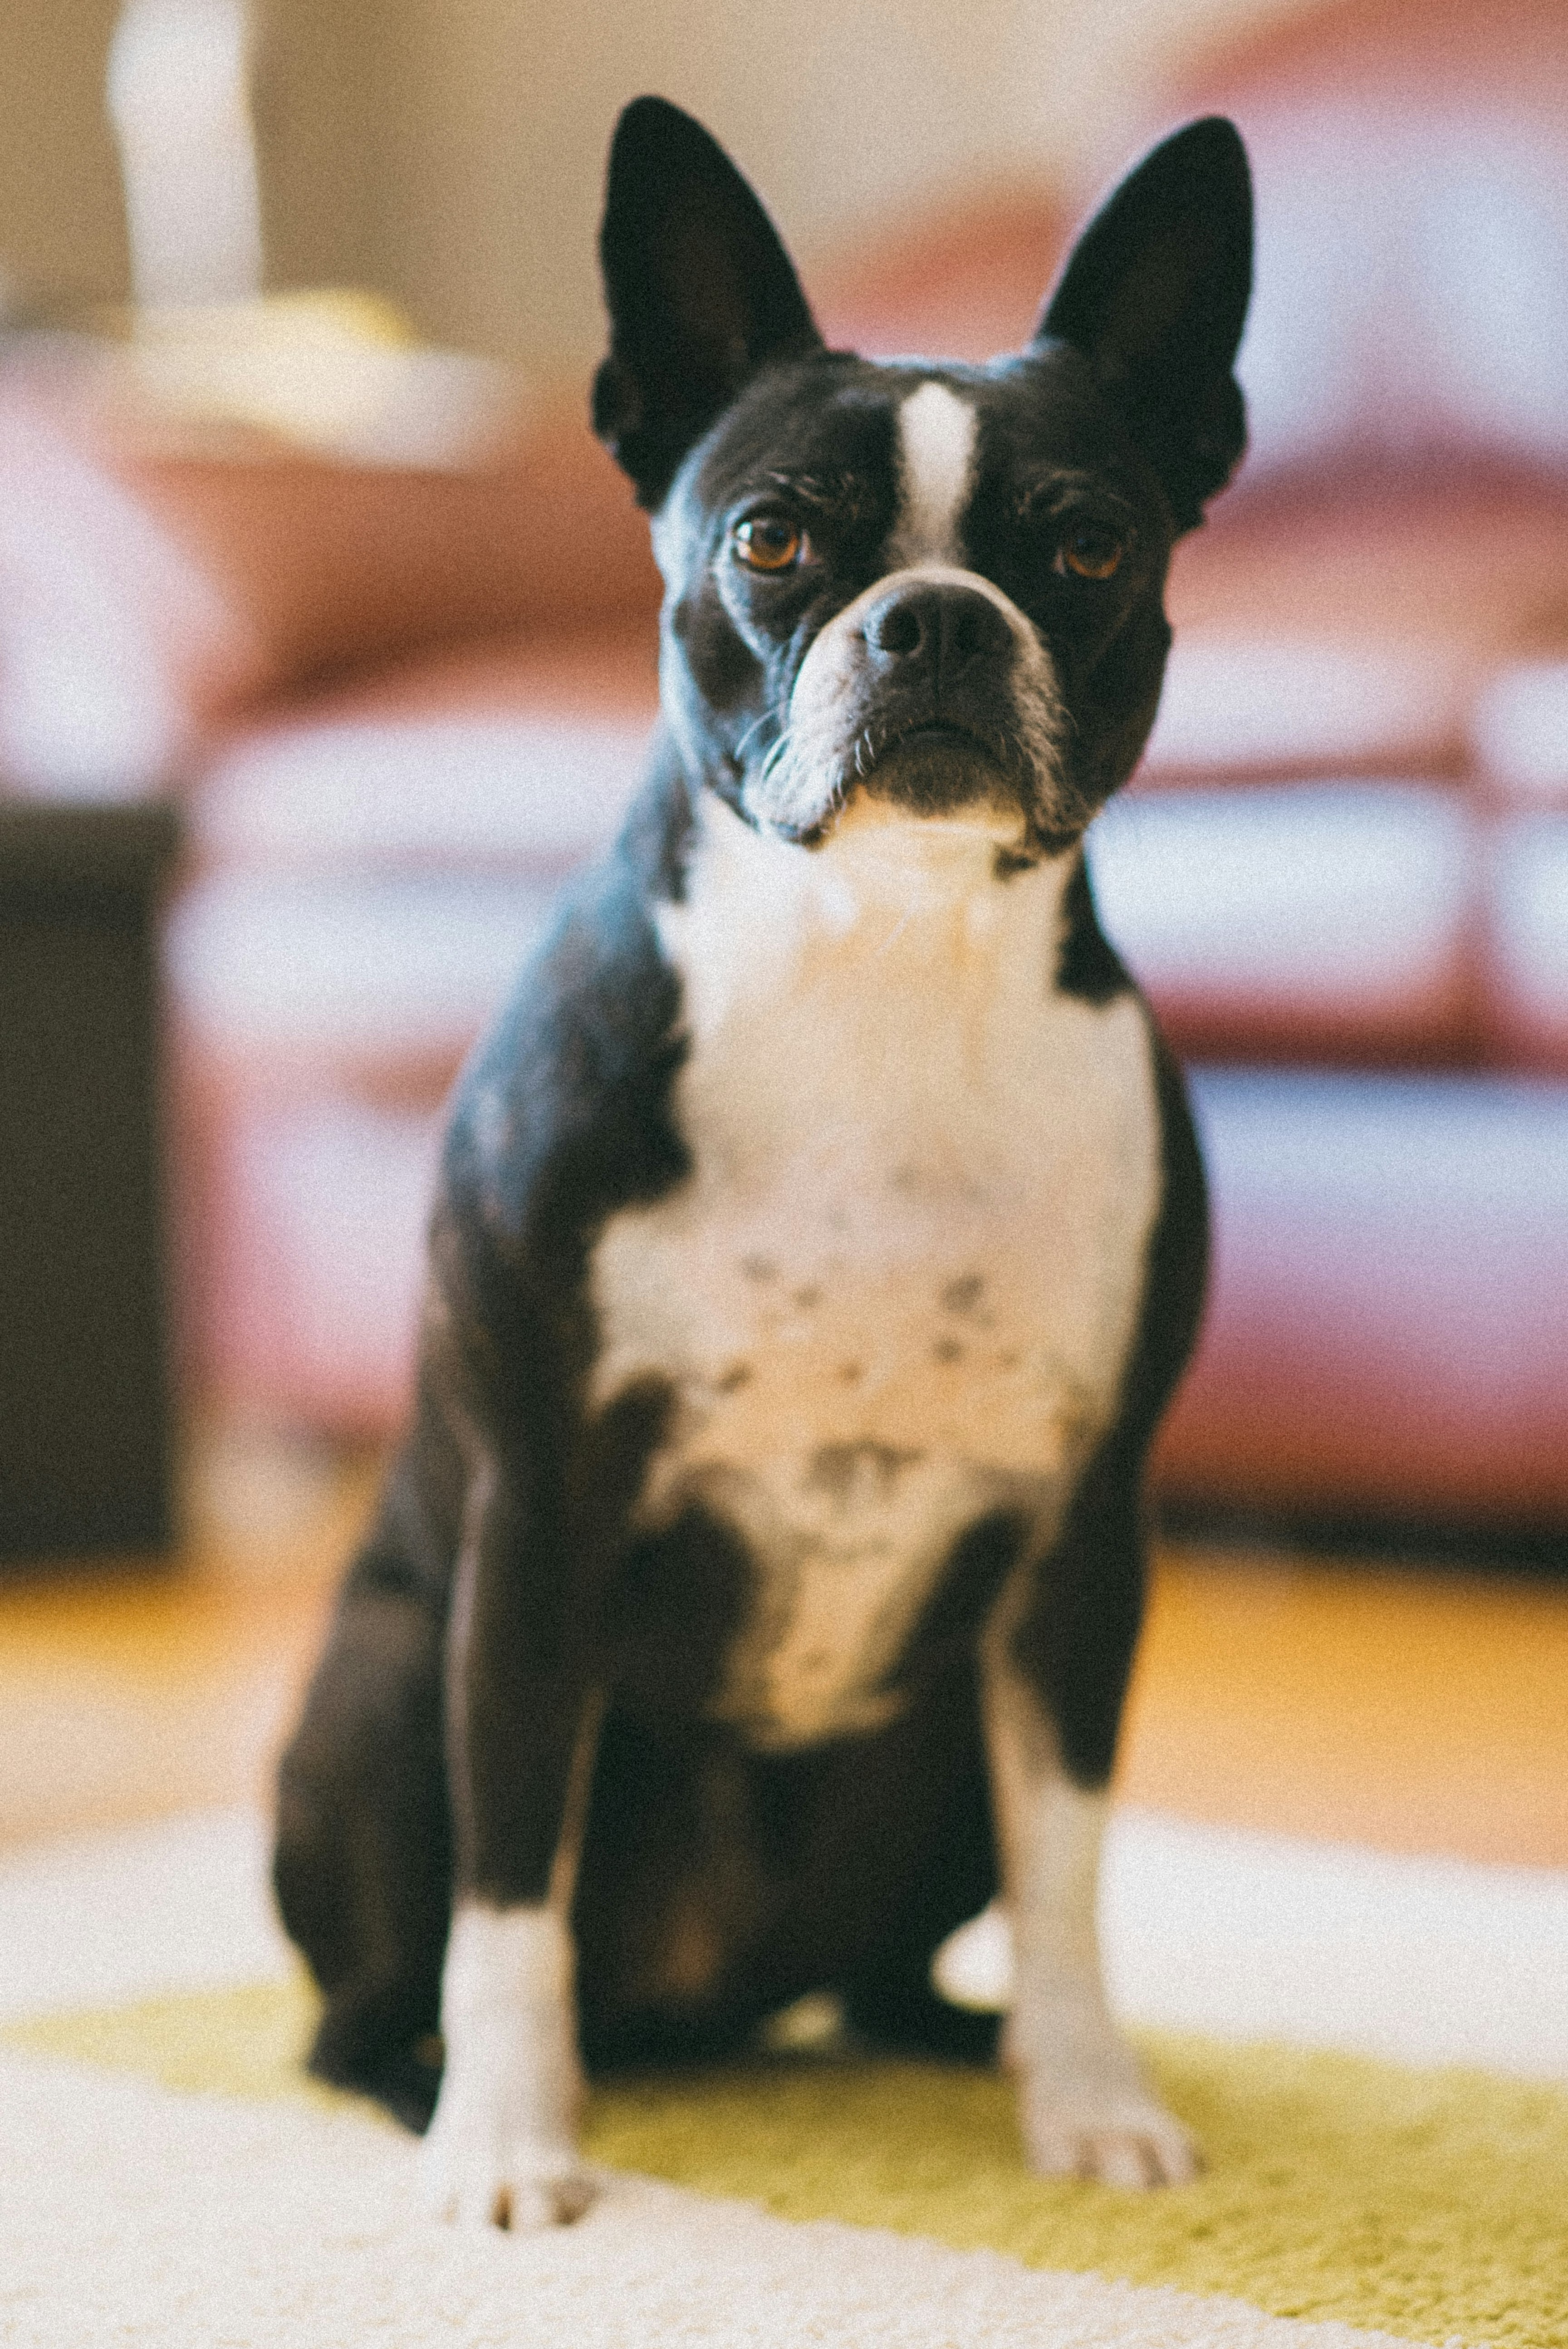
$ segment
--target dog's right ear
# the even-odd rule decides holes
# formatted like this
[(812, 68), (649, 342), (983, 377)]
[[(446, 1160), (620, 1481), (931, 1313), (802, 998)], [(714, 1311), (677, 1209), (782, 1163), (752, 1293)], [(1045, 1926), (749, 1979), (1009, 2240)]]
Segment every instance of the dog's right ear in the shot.
[(709, 134), (689, 116), (659, 98), (641, 97), (620, 117), (611, 149), (600, 250), (611, 331), (611, 351), (594, 378), (593, 427), (634, 481), (640, 505), (659, 505), (682, 459), (750, 378), (769, 361), (821, 348), (821, 341), (784, 247), (751, 189)]

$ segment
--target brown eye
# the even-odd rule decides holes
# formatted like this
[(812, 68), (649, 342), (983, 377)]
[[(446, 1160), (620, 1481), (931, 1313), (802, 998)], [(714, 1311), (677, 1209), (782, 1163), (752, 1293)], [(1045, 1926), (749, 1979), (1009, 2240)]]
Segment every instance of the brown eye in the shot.
[(779, 516), (758, 516), (738, 523), (732, 534), (738, 558), (748, 567), (764, 573), (780, 573), (797, 564), (804, 549), (803, 534), (791, 522)]
[(1102, 582), (1113, 576), (1123, 560), (1125, 550), (1123, 540), (1111, 529), (1104, 524), (1086, 523), (1074, 527), (1060, 545), (1056, 568), (1089, 581)]

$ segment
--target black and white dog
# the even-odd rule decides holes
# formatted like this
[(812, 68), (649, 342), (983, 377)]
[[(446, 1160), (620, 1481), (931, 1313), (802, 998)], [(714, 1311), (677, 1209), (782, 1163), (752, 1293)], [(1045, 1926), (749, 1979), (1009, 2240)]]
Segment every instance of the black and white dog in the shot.
[(728, 2051), (803, 1993), (830, 1990), (868, 2040), (964, 2057), (991, 2053), (995, 2022), (947, 2005), (932, 1984), (933, 1952), (1001, 1889), (1014, 1933), (1016, 1986), (1006, 2044), (1033, 2166), (1138, 2186), (1189, 2178), (1194, 2158), (1108, 2016), (1095, 1942), (1096, 1863), (1144, 1577), (1142, 1463), (1199, 1316), (1206, 1253), (1203, 1180), (1178, 1075), (1096, 918), (1081, 853), (1085, 826), (1135, 764), (1154, 715), (1169, 640), (1161, 592), (1171, 545), (1232, 472), (1245, 439), (1233, 363), (1250, 289), (1251, 202), (1244, 151), (1228, 123), (1200, 120), (1153, 151), (1088, 228), (1026, 349), (985, 366), (863, 359), (824, 348), (782, 246), (748, 187), (695, 121), (645, 98), (615, 133), (602, 248), (614, 339), (594, 387), (593, 420), (649, 510), (664, 580), (663, 718), (645, 787), (612, 857), (576, 884), (458, 1091), (433, 1226), (417, 1420), (348, 1583), (282, 1779), (276, 1888), (327, 1999), (313, 2064), (424, 2126), (432, 2204), (449, 2216), (519, 2227), (573, 2218), (589, 2199), (575, 2145), (581, 2066)]

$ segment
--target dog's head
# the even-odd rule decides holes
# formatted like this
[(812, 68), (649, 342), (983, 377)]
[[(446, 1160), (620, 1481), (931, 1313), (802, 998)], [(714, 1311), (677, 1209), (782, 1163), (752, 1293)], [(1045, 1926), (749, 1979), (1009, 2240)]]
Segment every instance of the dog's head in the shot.
[(1161, 595), (1171, 545), (1228, 479), (1245, 444), (1243, 400), (1232, 371), (1251, 285), (1251, 195), (1244, 151), (1232, 125), (1202, 119), (1167, 140), (1121, 184), (1079, 240), (1027, 346), (982, 367), (912, 359), (876, 364), (824, 347), (784, 248), (751, 191), (700, 125), (660, 99), (640, 98), (623, 114), (612, 149), (602, 250), (613, 343), (594, 384), (593, 422), (654, 515), (655, 547), (666, 585), (662, 664), (665, 707), (686, 764), (754, 825), (811, 846), (860, 801), (988, 832), (1002, 871), (1068, 847), (1137, 761), (1153, 719), (1170, 637)]

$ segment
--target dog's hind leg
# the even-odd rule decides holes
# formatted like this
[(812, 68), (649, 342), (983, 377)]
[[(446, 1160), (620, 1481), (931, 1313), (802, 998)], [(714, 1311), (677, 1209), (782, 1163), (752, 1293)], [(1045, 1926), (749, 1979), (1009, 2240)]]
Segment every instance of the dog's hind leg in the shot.
[(274, 1884), (284, 1923), (310, 1963), (327, 2002), (309, 2062), (318, 2076), (376, 2095), (407, 2127), (422, 2130), (428, 2121), (440, 2075), (430, 2041), (438, 2027), (441, 1964), (450, 1910), (450, 1832), (442, 1745), (441, 1627), (437, 1609), (384, 1551), (385, 1520), (351, 1572), (300, 1726), (280, 1765)]
[(932, 1945), (920, 1941), (904, 1948), (887, 1948), (849, 1985), (845, 1993), (845, 2016), (857, 2033), (881, 2049), (975, 2065), (990, 2065), (996, 2054), (1002, 2024), (1001, 2013), (959, 2007), (938, 1993), (932, 1978), (933, 1964), (940, 1941)]
[(940, 1994), (933, 1979), (933, 1960), (947, 1937), (985, 1907), (997, 1889), (997, 1869), (984, 1744), (975, 1693), (966, 1685), (924, 1767), (911, 1777), (924, 1779), (930, 1809), (920, 1847), (908, 1855), (903, 1894), (872, 1946), (842, 1985), (846, 2018), (856, 2033), (881, 2047), (968, 2064), (988, 2064), (996, 2052), (1001, 2017), (959, 2007)]

